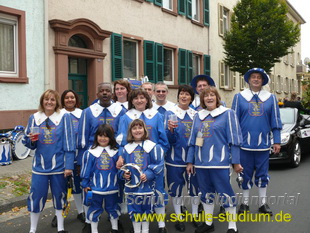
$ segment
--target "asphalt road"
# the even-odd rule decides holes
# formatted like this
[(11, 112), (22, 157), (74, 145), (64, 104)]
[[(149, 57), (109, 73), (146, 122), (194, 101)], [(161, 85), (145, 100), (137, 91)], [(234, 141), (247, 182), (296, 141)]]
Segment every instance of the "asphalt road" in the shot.
[[(270, 171), (271, 181), (268, 190), (269, 200), (270, 206), (274, 213), (269, 222), (263, 221), (257, 222), (258, 217), (256, 215), (258, 207), (254, 202), (250, 205), (251, 215), (248, 220), (253, 221), (238, 222), (237, 225), (240, 233), (306, 233), (310, 233), (310, 155), (303, 157), (300, 167), (294, 169), (288, 168), (284, 165), (271, 166)], [(25, 233), (29, 232), (29, 213), (23, 209), (15, 213), (5, 213), (0, 216), (0, 233)], [(51, 227), (50, 224), (54, 211), (51, 207), (51, 203), (48, 203), (41, 215), (37, 231), (39, 233), (52, 233), (57, 232), (57, 229)], [(76, 220), (76, 214), (73, 202), (69, 216), (65, 220), (65, 228), (71, 233), (77, 233), (82, 231), (83, 224)], [(106, 213), (104, 213), (99, 224), (99, 232), (109, 232), (110, 226)], [(227, 231), (227, 223), (214, 220), (215, 232), (221, 232), (223, 233)], [(125, 227), (125, 232), (128, 232), (130, 221), (128, 216), (122, 216), (121, 221)], [(186, 232), (190, 232), (194, 233), (195, 229), (191, 222), (186, 222)], [(235, 180), (236, 176), (235, 173), (232, 178), (233, 187), (236, 193), (241, 192)], [(176, 232), (173, 222), (167, 222), (168, 233)], [(150, 228), (150, 232), (157, 232), (157, 223), (151, 223)], [(172, 207), (170, 203), (167, 207), (167, 214), (172, 213)], [(251, 195), (257, 195), (257, 190), (256, 188), (251, 191)], [(215, 209), (215, 214), (217, 214), (219, 208), (217, 205)]]

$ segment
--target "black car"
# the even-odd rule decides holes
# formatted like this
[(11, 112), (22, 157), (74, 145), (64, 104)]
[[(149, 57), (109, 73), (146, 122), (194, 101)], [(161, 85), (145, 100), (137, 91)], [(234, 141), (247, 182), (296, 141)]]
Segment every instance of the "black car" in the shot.
[(281, 131), (281, 149), (279, 154), (270, 153), (270, 163), (288, 163), (292, 167), (298, 167), (301, 160), (301, 156), (306, 154), (310, 152), (310, 115), (299, 114), (297, 109), (293, 108), (280, 108), (280, 115), (283, 127)]

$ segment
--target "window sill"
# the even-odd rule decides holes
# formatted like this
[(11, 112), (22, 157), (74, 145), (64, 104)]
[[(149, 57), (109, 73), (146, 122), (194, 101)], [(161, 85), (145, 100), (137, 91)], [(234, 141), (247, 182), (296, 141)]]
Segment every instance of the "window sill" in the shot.
[(22, 83), (27, 84), (29, 83), (29, 79), (26, 77), (11, 78), (5, 77), (0, 77), (0, 83)]
[(174, 16), (178, 16), (177, 12), (164, 8), (162, 8), (162, 11), (166, 13), (170, 14)]
[(142, 3), (145, 1), (143, 0), (135, 0), (135, 1)]
[(191, 20), (192, 24), (194, 24), (201, 27), (204, 27), (204, 24), (200, 22), (193, 20)]

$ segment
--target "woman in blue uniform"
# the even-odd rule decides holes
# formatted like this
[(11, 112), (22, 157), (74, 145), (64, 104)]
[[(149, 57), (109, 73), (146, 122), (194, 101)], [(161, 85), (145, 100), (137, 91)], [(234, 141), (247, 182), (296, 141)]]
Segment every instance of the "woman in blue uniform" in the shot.
[[(58, 226), (58, 232), (65, 233), (64, 228), (64, 220), (62, 213), (63, 205), (67, 202), (66, 198), (67, 194), (66, 181), (66, 177), (71, 175), (74, 168), (74, 159), (76, 148), (74, 131), (71, 118), (69, 114), (64, 114), (60, 112), (60, 105), (59, 94), (55, 91), (49, 89), (42, 94), (40, 100), (39, 111), (30, 116), (26, 130), (26, 136), (23, 143), (30, 149), (36, 149), (32, 166), (32, 178), (30, 194), (28, 198), (28, 209), (31, 213), (30, 214), (31, 221), (30, 232), (35, 233), (36, 231), (40, 213), (44, 208), (47, 197), (49, 185), (50, 186), (53, 198), (53, 202), (57, 218)], [(31, 132), (31, 127), (40, 127), (38, 139)]]
[[(234, 170), (239, 173), (244, 169), (240, 164), (240, 147), (242, 143), (242, 137), (240, 127), (234, 111), (222, 106), (220, 101), (220, 97), (215, 87), (209, 87), (202, 91), (200, 97), (201, 105), (203, 109), (196, 114), (194, 120), (191, 135), (189, 141), (189, 147), (187, 161), (188, 162), (187, 169), (188, 173), (194, 174), (196, 172), (198, 183), (205, 214), (213, 215), (214, 205), (213, 201), (216, 195), (219, 195), (221, 203), (229, 214), (232, 218), (228, 220), (228, 229), (227, 233), (232, 233), (237, 232), (236, 221), (236, 210), (235, 195), (230, 183), (230, 165), (233, 164)], [(195, 233), (202, 233), (214, 230), (213, 220), (210, 217), (205, 223), (196, 229)]]

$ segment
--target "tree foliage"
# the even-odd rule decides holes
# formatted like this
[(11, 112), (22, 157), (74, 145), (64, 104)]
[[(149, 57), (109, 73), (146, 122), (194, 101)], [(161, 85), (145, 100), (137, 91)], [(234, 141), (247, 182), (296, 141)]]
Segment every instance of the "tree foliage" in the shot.
[(268, 73), (274, 65), (274, 64), (280, 61), (280, 58), (286, 55), (290, 52), (289, 48), (293, 47), (299, 41), (300, 35), (299, 25), (294, 23), (288, 19), (287, 14), (288, 10), (285, 0), (241, 0), (234, 8), (234, 12), (232, 15), (231, 30), (224, 35), (224, 43), (225, 57), (224, 62), (230, 67), (232, 71), (236, 71), (244, 74), (249, 68), (258, 67), (264, 68)]

